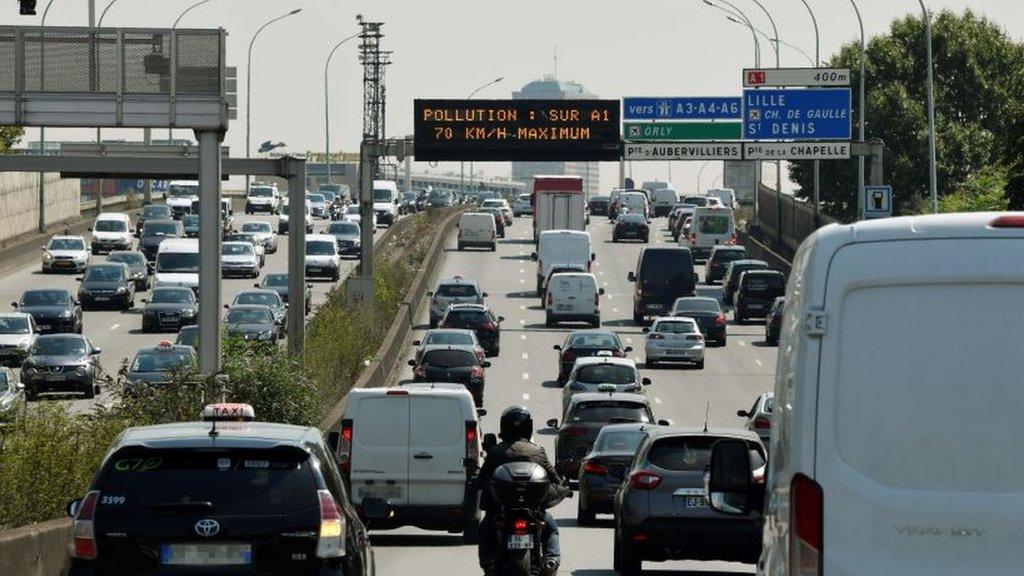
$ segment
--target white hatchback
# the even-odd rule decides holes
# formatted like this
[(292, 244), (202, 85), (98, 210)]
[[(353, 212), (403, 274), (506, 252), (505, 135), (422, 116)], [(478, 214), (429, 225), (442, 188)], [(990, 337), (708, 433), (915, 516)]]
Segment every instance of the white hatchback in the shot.
[(642, 328), (647, 335), (645, 346), (645, 365), (649, 368), (653, 368), (660, 362), (682, 362), (691, 363), (698, 369), (703, 369), (705, 361), (704, 357), (705, 349), (704, 338), (695, 320), (684, 317), (664, 317), (655, 319), (652, 326)]

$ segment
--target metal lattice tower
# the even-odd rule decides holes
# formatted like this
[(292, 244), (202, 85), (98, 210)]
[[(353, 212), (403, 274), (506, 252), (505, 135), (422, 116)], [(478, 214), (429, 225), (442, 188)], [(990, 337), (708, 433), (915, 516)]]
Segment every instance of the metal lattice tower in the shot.
[(362, 28), (359, 58), (364, 70), (363, 87), (363, 140), (381, 140), (384, 136), (384, 127), (385, 98), (384, 79), (386, 67), (390, 64), (390, 52), (380, 51), (380, 42), (383, 36), (381, 29), (384, 23), (360, 21), (359, 23)]

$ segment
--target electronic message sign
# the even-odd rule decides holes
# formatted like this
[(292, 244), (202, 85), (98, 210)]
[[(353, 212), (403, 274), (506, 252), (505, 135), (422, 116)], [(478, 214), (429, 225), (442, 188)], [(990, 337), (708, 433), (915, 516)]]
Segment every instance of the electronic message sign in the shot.
[(621, 155), (620, 128), (620, 103), (616, 100), (454, 100), (418, 99), (414, 102), (414, 130), (415, 158), (419, 161), (617, 161)]

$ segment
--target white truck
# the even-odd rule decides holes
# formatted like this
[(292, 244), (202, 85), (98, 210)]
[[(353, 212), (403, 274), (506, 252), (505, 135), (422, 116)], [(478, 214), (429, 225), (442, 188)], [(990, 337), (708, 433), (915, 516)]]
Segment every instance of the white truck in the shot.
[(540, 233), (549, 230), (570, 230), (581, 231), (585, 230), (586, 220), (582, 178), (577, 176), (536, 176), (533, 183), (534, 227), (534, 242), (538, 241)]

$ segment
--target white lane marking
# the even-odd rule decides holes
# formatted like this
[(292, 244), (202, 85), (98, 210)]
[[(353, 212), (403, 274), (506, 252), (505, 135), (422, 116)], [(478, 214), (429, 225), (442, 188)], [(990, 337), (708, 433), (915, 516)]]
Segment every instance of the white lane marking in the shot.
[(755, 363), (759, 366), (763, 366), (763, 362), (761, 360), (757, 359), (755, 359)]
[(662, 404), (662, 400), (659, 398), (655, 397), (654, 400), (656, 404)]
[(525, 305), (521, 305), (520, 308), (520, 310), (524, 310), (524, 311), (526, 310), (526, 306)]
[(117, 323), (114, 324), (110, 326), (110, 330), (117, 330), (119, 327), (120, 329), (121, 324)]
[(526, 321), (525, 319), (521, 318), (520, 317), (519, 322), (521, 325), (525, 325)]
[(628, 344), (632, 344), (633, 342), (631, 338), (626, 338), (627, 345)]
[(609, 286), (609, 282), (608, 281), (604, 281), (603, 284), (605, 287)]
[(525, 334), (521, 334), (520, 337), (522, 341), (523, 341), (527, 340), (527, 336)]
[(528, 353), (524, 352), (523, 354), (522, 352), (522, 359), (524, 360), (528, 360), (529, 358), (529, 357)]
[(619, 311), (619, 309), (615, 307), (612, 308), (613, 313), (618, 313)]
[(598, 273), (603, 276), (604, 275), (604, 271), (602, 270), (601, 269)]
[(742, 341), (740, 341), (737, 343), (741, 346), (746, 346), (746, 343)]
[(520, 270), (519, 268), (519, 273), (522, 274), (526, 273), (525, 272), (525, 270), (521, 268)]
[(523, 393), (522, 395), (522, 399), (525, 401), (529, 401), (530, 399), (530, 394), (528, 393)]
[(525, 371), (522, 376), (523, 381), (524, 380), (528, 380), (529, 378), (529, 373), (525, 373)]
[(521, 284), (525, 284), (525, 279), (521, 278), (520, 277), (519, 281)]

